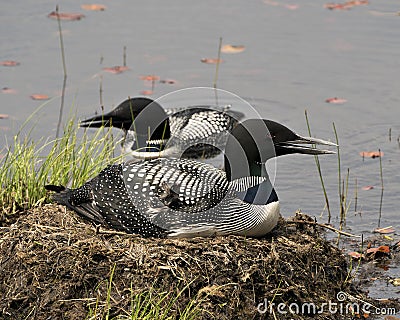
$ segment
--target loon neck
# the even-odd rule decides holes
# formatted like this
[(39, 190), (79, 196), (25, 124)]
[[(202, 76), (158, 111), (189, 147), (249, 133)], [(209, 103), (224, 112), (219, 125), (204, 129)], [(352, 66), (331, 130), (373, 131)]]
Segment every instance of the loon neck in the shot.
[(228, 137), (225, 150), (224, 161), (226, 176), (228, 181), (232, 182), (236, 180), (246, 182), (252, 180), (256, 176), (258, 183), (250, 185), (236, 194), (243, 201), (251, 204), (264, 205), (278, 200), (277, 196), (270, 181), (266, 168), (266, 161), (276, 156), (273, 142), (268, 130), (264, 122), (257, 119), (252, 119), (236, 126)]
[(260, 119), (249, 119), (237, 125), (228, 136), (225, 151), (224, 162), (227, 179), (230, 181), (244, 177), (249, 177), (253, 176), (260, 177), (268, 177), (265, 165), (268, 159), (275, 157), (275, 148), (271, 137), (264, 121)]
[(158, 103), (153, 102), (149, 104), (138, 113), (132, 124), (127, 132), (129, 135), (134, 137), (133, 142), (132, 149), (138, 149), (145, 150), (148, 146), (148, 142), (153, 140), (158, 141), (169, 139), (171, 135), (169, 119), (165, 111)]

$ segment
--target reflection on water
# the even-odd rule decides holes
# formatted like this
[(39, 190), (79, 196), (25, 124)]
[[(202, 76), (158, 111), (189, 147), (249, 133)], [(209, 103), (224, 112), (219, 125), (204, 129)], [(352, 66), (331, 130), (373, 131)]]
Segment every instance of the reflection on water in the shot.
[[(218, 86), (245, 98), (263, 116), (283, 123), (303, 135), (307, 134), (303, 110), (308, 110), (312, 131), (315, 136), (334, 140), (332, 122), (336, 125), (340, 140), (342, 173), (350, 170), (348, 196), (353, 201), (357, 182), (358, 189), (358, 211), (349, 210), (347, 227), (354, 233), (368, 233), (377, 226), (380, 197), (379, 159), (361, 159), (359, 152), (380, 149), (386, 153), (382, 159), (385, 190), (382, 211), (382, 226), (393, 225), (399, 233), (400, 226), (396, 218), (400, 183), (399, 157), (400, 115), (398, 89), (400, 85), (398, 74), (400, 69), (398, 17), (392, 13), (398, 10), (398, 0), (380, 1), (346, 10), (327, 10), (321, 2), (306, 0), (294, 5), (288, 1), (260, 1), (244, 2), (236, 0), (186, 2), (182, 0), (166, 1), (154, 0), (132, 3), (118, 0), (108, 3), (105, 11), (83, 11), (75, 1), (64, 1), (59, 11), (84, 13), (86, 17), (78, 21), (62, 21), (68, 78), (64, 117), (75, 112), (81, 119), (100, 111), (100, 100), (108, 111), (129, 96), (136, 96), (145, 91), (153, 91), (152, 97), (156, 98), (175, 90), (195, 86), (212, 86), (215, 75), (215, 64), (200, 63), (202, 58), (217, 58), (219, 36), (223, 37), (223, 44), (244, 45), (245, 51), (233, 54), (223, 53), (218, 76)], [(44, 94), (51, 97), (31, 119), (36, 125), (33, 134), (36, 138), (54, 136), (57, 124), (63, 75), (57, 21), (46, 17), (55, 9), (52, 1), (8, 2), (3, 4), (0, 13), (1, 40), (2, 46), (0, 61), (11, 60), (19, 62), (19, 66), (0, 66), (0, 113), (9, 115), (9, 119), (0, 119), (0, 131), (9, 141), (29, 115), (44, 102), (30, 99), (31, 94)], [(312, 159), (300, 157), (279, 158), (277, 165), (276, 188), (282, 203), (282, 213), (289, 215), (299, 208), (318, 217), (325, 205), (315, 164)], [(325, 182), (335, 218), (338, 211), (338, 192), (337, 161), (334, 156), (320, 158)], [(123, 65), (123, 49), (125, 45), (128, 69), (120, 74), (107, 73), (103, 68)], [(332, 96), (348, 100), (342, 104), (331, 104), (324, 101)], [(163, 82), (142, 80), (145, 75), (157, 75)], [(360, 190), (367, 185), (375, 186), (370, 190)], [(0, 139), (0, 148), (6, 144), (5, 139)], [(388, 134), (391, 128), (391, 142)]]

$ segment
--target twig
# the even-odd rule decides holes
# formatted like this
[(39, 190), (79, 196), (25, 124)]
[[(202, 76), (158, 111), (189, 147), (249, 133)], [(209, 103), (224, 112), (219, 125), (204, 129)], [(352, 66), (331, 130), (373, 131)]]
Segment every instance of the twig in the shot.
[(126, 67), (127, 66), (126, 59), (126, 46), (124, 46), (123, 51), (123, 66)]
[(59, 133), (62, 121), (63, 110), (64, 106), (64, 101), (66, 85), (67, 75), (66, 65), (65, 58), (65, 54), (63, 40), (61, 25), (58, 4), (56, 7), (57, 18), (59, 31), (60, 40), (61, 58), (62, 56), (63, 72), (64, 74), (62, 91), (61, 96), (61, 102), (59, 116), (58, 125), (57, 123), (56, 140), (59, 136)]
[(380, 169), (381, 187), (381, 192), (380, 203), (379, 212), (378, 227), (380, 227), (381, 217), (382, 213), (383, 195), (384, 190), (383, 177), (382, 159), (382, 156), (380, 148), (379, 151), (379, 159)]
[(358, 182), (356, 177), (355, 179), (355, 207), (354, 211), (357, 212), (357, 208), (358, 196)]
[(103, 96), (103, 75), (100, 75), (99, 93), (100, 103), (101, 108), (102, 108), (104, 114)]
[(218, 105), (217, 85), (218, 76), (219, 72), (220, 59), (221, 53), (222, 41), (222, 37), (220, 37), (219, 40), (218, 57), (217, 56), (216, 70), (214, 78), (213, 86), (215, 90), (216, 105)]
[(310, 221), (286, 221), (286, 223), (299, 224), (315, 225), (318, 226), (328, 229), (337, 233), (345, 236), (352, 237), (360, 238), (361, 236), (351, 234), (337, 229), (329, 225), (321, 223)]

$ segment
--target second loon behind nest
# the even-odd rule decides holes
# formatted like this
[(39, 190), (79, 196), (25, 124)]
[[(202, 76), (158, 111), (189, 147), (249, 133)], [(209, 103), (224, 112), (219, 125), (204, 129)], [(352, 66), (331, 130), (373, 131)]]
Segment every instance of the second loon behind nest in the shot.
[[(187, 237), (234, 234), (259, 237), (268, 233), (276, 226), (279, 216), (279, 201), (266, 171), (265, 162), (273, 157), (294, 153), (316, 155), (334, 153), (330, 151), (315, 149), (314, 144), (335, 145), (319, 139), (301, 137), (281, 124), (269, 120), (254, 119), (243, 122), (233, 129), (228, 139), (225, 151), (225, 172), (206, 164), (187, 159), (157, 159), (127, 163), (123, 165), (112, 166), (104, 170), (95, 178), (78, 189), (70, 190), (48, 185), (47, 189), (59, 192), (53, 196), (57, 202), (65, 204), (90, 220), (107, 225), (113, 228), (131, 233), (138, 233), (144, 236), (158, 236)], [(303, 146), (311, 143), (311, 147)]]
[(125, 136), (123, 144), (123, 150), (135, 158), (150, 159), (167, 156), (171, 156), (196, 159), (201, 158), (212, 158), (219, 154), (225, 145), (228, 133), (244, 115), (239, 112), (221, 108), (217, 109), (206, 106), (195, 106), (183, 108), (163, 109), (157, 102), (145, 97), (136, 97), (125, 100), (113, 110), (103, 115), (92, 117), (81, 122), (81, 127), (97, 127), (104, 126), (120, 128), (124, 130)]

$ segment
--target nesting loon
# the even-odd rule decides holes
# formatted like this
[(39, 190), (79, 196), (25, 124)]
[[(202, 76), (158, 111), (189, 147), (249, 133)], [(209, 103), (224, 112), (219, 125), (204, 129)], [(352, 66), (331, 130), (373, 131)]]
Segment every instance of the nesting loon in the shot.
[(210, 165), (190, 159), (161, 158), (155, 159), (130, 161), (126, 163), (109, 166), (93, 179), (76, 189), (69, 189), (61, 186), (47, 185), (46, 189), (57, 192), (51, 197), (57, 202), (65, 205), (90, 221), (129, 233), (135, 233), (147, 237), (188, 237), (232, 234), (259, 237), (269, 233), (276, 225), (280, 214), (278, 197), (269, 179), (265, 164), (267, 160), (278, 156), (295, 153), (314, 155), (334, 153), (333, 151), (316, 149), (315, 144), (336, 145), (330, 142), (313, 138), (301, 137), (286, 127), (274, 121), (259, 119), (251, 119), (239, 123), (232, 131), (227, 140), (224, 156), (225, 171), (217, 169)]
[(228, 108), (213, 109), (208, 106), (196, 106), (183, 108), (163, 109), (157, 102), (145, 97), (134, 97), (124, 101), (114, 109), (108, 113), (83, 120), (79, 126), (84, 127), (91, 127), (110, 126), (123, 129), (125, 135), (123, 145), (123, 151), (138, 159), (148, 159), (169, 156), (197, 159), (198, 158), (212, 158), (219, 154), (225, 145), (228, 133), (244, 115)]

